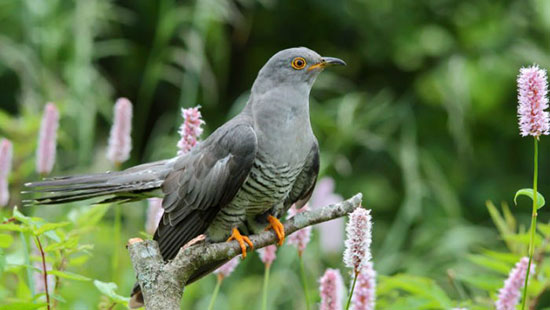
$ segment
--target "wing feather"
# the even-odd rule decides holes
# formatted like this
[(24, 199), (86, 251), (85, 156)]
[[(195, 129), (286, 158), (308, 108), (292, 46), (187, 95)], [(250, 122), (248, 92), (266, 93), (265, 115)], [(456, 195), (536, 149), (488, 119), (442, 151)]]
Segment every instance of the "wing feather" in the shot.
[(233, 199), (250, 172), (256, 155), (257, 139), (253, 128), (245, 123), (239, 124), (226, 124), (215, 132), (207, 139), (189, 153), (181, 157), (174, 165), (174, 169), (167, 177), (162, 187), (165, 197), (163, 201), (164, 215), (155, 234), (155, 238), (159, 243), (160, 250), (165, 260), (173, 258), (184, 244), (205, 231), (219, 211)]

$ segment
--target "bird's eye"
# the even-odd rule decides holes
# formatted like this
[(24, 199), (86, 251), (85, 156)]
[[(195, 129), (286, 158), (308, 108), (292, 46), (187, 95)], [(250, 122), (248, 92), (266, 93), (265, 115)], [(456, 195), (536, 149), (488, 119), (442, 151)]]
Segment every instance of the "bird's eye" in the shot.
[(301, 69), (305, 68), (306, 64), (306, 62), (304, 58), (302, 57), (297, 57), (293, 59), (291, 64), (293, 68), (297, 70), (301, 70)]

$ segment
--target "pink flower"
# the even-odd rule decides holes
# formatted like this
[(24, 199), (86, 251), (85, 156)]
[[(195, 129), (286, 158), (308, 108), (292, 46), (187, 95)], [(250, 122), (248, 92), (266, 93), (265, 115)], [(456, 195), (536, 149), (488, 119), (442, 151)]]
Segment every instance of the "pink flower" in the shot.
[(370, 248), (371, 242), (371, 225), (372, 227), (370, 211), (360, 207), (351, 213), (349, 221), (346, 228), (347, 234), (347, 239), (345, 243), (346, 248), (344, 252), (344, 262), (346, 266), (353, 269), (355, 273), (358, 273), (362, 268), (371, 258)]
[(52, 170), (55, 161), (56, 153), (56, 147), (57, 131), (59, 124), (59, 113), (57, 107), (51, 102), (46, 104), (42, 118), (36, 155), (36, 169), (39, 174), (49, 174)]
[(214, 271), (214, 274), (217, 274), (221, 279), (228, 277), (235, 269), (239, 263), (240, 259), (240, 255), (233, 258), (223, 265)]
[[(345, 221), (343, 217), (339, 218), (316, 225), (316, 229), (318, 229), (321, 246), (321, 250), (325, 253), (340, 253), (344, 243), (344, 231)], [(335, 184), (333, 179), (329, 177), (324, 177), (318, 181), (309, 203), (313, 209), (326, 206), (332, 204), (342, 201), (344, 199), (341, 195), (334, 193)]]
[(182, 109), (182, 114), (184, 121), (180, 127), (179, 131), (181, 138), (177, 145), (179, 149), (178, 151), (178, 155), (184, 154), (190, 151), (197, 143), (199, 138), (203, 131), (201, 127), (204, 122), (201, 118), (200, 107), (196, 107), (192, 108)]
[(8, 179), (9, 174), (11, 170), (13, 150), (12, 144), (9, 140), (5, 139), (0, 139), (0, 206), (6, 206), (9, 202)]
[(328, 268), (325, 273), (320, 280), (320, 293), (321, 299), (320, 310), (342, 310), (342, 295), (344, 289), (342, 277), (339, 270)]
[(375, 310), (375, 297), (376, 277), (376, 273), (373, 268), (373, 264), (370, 262), (366, 262), (363, 267), (357, 276), (357, 281), (354, 290), (352, 298), (352, 310)]
[(148, 204), (145, 228), (148, 234), (154, 234), (162, 217), (164, 213), (162, 206), (162, 198), (148, 198)]
[[(495, 303), (496, 310), (515, 310), (521, 296), (521, 290), (524, 285), (529, 259), (528, 257), (523, 257), (515, 266), (510, 272), (508, 277), (504, 283), (504, 287), (499, 290), (498, 299)], [(531, 273), (534, 273), (535, 266), (532, 263), (531, 269)]]
[(546, 71), (540, 68), (536, 65), (529, 67), (520, 69), (520, 73), (517, 80), (518, 88), (518, 112), (520, 132), (522, 136), (530, 135), (538, 138), (541, 135), (548, 135), (550, 127), (549, 113), (543, 110), (548, 109), (548, 97), (547, 99), (548, 85)]
[(114, 120), (111, 129), (108, 143), (107, 158), (116, 165), (118, 165), (128, 160), (132, 146), (131, 134), (132, 122), (132, 103), (126, 98), (119, 98), (116, 102), (114, 108)]
[[(287, 237), (287, 243), (296, 247), (300, 256), (302, 255), (306, 247), (310, 240), (311, 234), (311, 226), (308, 226), (297, 231)], [(297, 214), (309, 210), (309, 208), (306, 204), (302, 209), (296, 209), (296, 205), (292, 205), (288, 212), (287, 216), (287, 220), (291, 218)]]
[(262, 248), (258, 250), (260, 257), (261, 261), (267, 266), (265, 267), (269, 267), (276, 258), (276, 254), (277, 248), (275, 245), (269, 245), (269, 246)]

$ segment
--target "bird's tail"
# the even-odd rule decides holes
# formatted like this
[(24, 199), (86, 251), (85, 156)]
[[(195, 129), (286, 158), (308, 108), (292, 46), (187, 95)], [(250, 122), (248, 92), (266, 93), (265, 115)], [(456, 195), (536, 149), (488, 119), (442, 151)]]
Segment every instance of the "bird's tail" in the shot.
[(57, 177), (36, 182), (26, 183), (25, 186), (28, 189), (22, 193), (27, 194), (34, 194), (39, 197), (35, 197), (23, 201), (25, 205), (43, 205), (58, 204), (100, 197), (105, 198), (100, 202), (124, 202), (143, 199), (146, 193), (153, 191), (161, 186), (167, 174), (170, 171), (172, 160), (164, 160), (137, 166), (121, 171), (92, 174)]

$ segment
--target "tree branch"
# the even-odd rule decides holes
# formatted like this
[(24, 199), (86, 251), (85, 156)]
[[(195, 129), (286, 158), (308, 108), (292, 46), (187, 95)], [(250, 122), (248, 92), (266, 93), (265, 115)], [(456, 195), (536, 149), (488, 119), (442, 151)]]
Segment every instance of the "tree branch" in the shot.
[[(175, 310), (180, 309), (180, 303), (184, 287), (192, 274), (202, 266), (230, 259), (240, 254), (241, 250), (237, 241), (217, 243), (210, 243), (204, 242), (197, 244), (183, 247), (174, 259), (166, 263), (163, 260), (156, 242), (152, 240), (143, 240), (136, 238), (129, 240), (128, 251), (144, 297), (146, 309), (160, 309)], [(361, 204), (362, 196), (360, 193), (347, 200), (331, 205), (297, 214), (283, 225), (287, 236), (302, 228), (344, 216), (356, 209)], [(249, 237), (256, 249), (262, 248), (278, 241), (274, 232), (270, 230)]]

